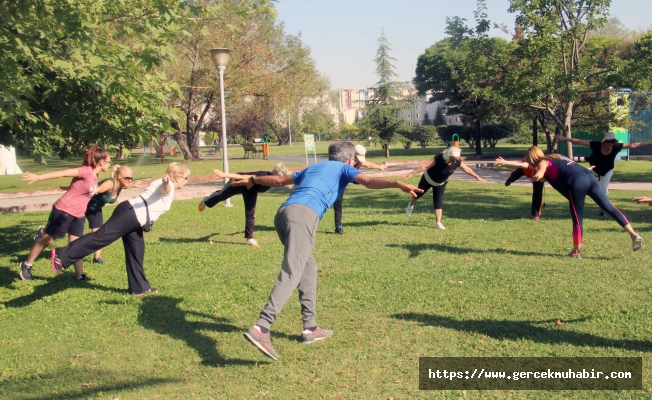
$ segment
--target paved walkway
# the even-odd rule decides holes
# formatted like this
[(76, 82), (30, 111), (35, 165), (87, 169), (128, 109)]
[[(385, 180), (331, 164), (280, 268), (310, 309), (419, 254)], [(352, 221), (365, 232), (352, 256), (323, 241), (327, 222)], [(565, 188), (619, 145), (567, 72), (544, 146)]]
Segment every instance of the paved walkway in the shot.
[[(46, 191), (22, 193), (0, 193), (0, 214), (12, 212), (49, 211), (56, 200), (64, 194), (62, 190)], [(223, 181), (211, 175), (191, 176), (186, 186), (182, 189), (175, 192), (175, 200), (198, 199), (203, 197), (222, 187)], [(510, 171), (493, 169), (493, 161), (467, 161), (468, 165), (474, 169), (476, 173), (489, 183), (503, 184), (509, 175)], [(373, 170), (361, 169), (364, 173), (374, 176), (384, 177), (389, 176), (399, 176), (416, 168), (420, 165), (430, 160), (423, 160), (392, 162), (387, 163), (388, 167), (384, 172)], [(652, 191), (652, 182), (611, 182), (609, 190), (634, 190), (643, 191), (648, 190)], [(117, 203), (130, 199), (142, 193), (143, 189), (126, 189), (122, 193)], [(462, 181), (477, 182), (474, 178), (458, 170), (450, 179)], [(287, 162), (305, 162), (305, 157), (271, 157), (272, 160)], [(527, 186), (531, 183), (526, 179), (521, 179), (512, 184)], [(318, 157), (318, 161), (326, 160)]]

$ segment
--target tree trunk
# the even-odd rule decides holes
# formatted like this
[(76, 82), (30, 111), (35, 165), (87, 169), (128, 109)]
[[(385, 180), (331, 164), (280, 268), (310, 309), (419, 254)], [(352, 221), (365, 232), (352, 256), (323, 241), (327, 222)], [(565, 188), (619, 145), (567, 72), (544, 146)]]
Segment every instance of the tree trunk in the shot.
[(546, 137), (546, 143), (547, 147), (546, 154), (552, 154), (554, 147), (554, 145), (550, 131), (545, 118), (545, 115), (542, 111), (537, 117)]
[(120, 143), (118, 149), (117, 157), (115, 157), (119, 160), (123, 160), (127, 158), (127, 157), (123, 149), (124, 149), (124, 147), (122, 143)]
[(389, 148), (389, 144), (385, 144), (385, 154), (386, 158), (389, 158), (390, 156)]
[(475, 122), (475, 145), (476, 155), (478, 156), (482, 155), (481, 139), (480, 130), (480, 121), (481, 120), (477, 119), (473, 122)]
[(184, 160), (189, 161), (194, 161), (196, 160), (193, 155), (190, 149), (187, 145), (187, 139), (185, 134), (180, 131), (180, 126), (176, 120), (171, 120), (171, 126), (178, 130), (172, 134), (179, 146), (179, 148), (184, 157)]
[(538, 135), (537, 126), (538, 122), (536, 118), (533, 118), (533, 126), (532, 124), (533, 130), (533, 146), (538, 146)]
[[(564, 135), (568, 138), (572, 137), (571, 123), (573, 112), (573, 108), (574, 102), (569, 102), (567, 106), (565, 118), (564, 129)], [(573, 148), (571, 142), (567, 142), (566, 152), (569, 159), (573, 160)]]
[(199, 158), (195, 158), (192, 153), (186, 142), (186, 135), (181, 132), (174, 132), (173, 136), (178, 144), (180, 150), (184, 157), (184, 160), (189, 161), (195, 161)]

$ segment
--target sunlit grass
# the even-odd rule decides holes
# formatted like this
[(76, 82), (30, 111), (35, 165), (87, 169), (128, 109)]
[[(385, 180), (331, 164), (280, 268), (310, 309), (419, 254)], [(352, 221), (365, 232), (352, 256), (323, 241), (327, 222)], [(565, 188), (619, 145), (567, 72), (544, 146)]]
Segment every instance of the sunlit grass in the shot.
[[(652, 317), (649, 306), (652, 289), (652, 254), (648, 246), (633, 254), (629, 238), (614, 221), (596, 217), (599, 211), (590, 201), (586, 211), (584, 260), (564, 259), (572, 244), (567, 201), (549, 191), (542, 220), (535, 223), (529, 219), (530, 188), (453, 182), (448, 186), (444, 208), (445, 231), (435, 230), (430, 195), (419, 201), (411, 218), (403, 215), (409, 197), (397, 191), (370, 191), (351, 184), (344, 200), (344, 237), (333, 234), (333, 213), (329, 210), (319, 226), (314, 254), (319, 266), (318, 322), (336, 332), (333, 339), (307, 346), (300, 343), (300, 307), (294, 294), (271, 331), (282, 360), (273, 363), (242, 338), (241, 332), (255, 322), (279, 272), (282, 249), (273, 227), (274, 213), (290, 192), (276, 189), (258, 197), (256, 237), (262, 248), (245, 247), (243, 199), (233, 198), (234, 208), (217, 207), (198, 213), (195, 200), (176, 202), (145, 237), (147, 245), (145, 267), (149, 279), (162, 293), (140, 299), (128, 295), (123, 250), (120, 240), (104, 250), (105, 265), (85, 265), (94, 282), (76, 285), (71, 271), (55, 277), (45, 256), (35, 262), (32, 282), (19, 281), (17, 265), (31, 246), (30, 234), (47, 219), (47, 213), (6, 214), (0, 221), (0, 398), (23, 399), (142, 398), (334, 398), (367, 399), (458, 398), (641, 398), (644, 392), (419, 392), (418, 387), (418, 356), (641, 356), (644, 361), (644, 388), (651, 387)], [(631, 203), (628, 199), (644, 193), (615, 191), (610, 196), (647, 240), (652, 240), (650, 208)], [(567, 322), (565, 327), (552, 326), (557, 318)]]

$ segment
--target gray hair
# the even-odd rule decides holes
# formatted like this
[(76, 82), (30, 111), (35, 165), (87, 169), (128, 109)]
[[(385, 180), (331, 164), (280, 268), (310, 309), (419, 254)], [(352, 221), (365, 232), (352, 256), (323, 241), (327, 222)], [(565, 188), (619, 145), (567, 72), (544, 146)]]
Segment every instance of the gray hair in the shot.
[(328, 149), (329, 157), (329, 161), (338, 161), (346, 163), (350, 159), (354, 157), (356, 153), (354, 145), (351, 142), (336, 142), (331, 144)]

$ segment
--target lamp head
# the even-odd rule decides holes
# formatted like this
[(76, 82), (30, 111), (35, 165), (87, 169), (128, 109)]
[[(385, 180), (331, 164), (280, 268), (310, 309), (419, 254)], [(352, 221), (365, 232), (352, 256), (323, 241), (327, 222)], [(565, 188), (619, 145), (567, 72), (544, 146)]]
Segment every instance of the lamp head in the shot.
[(229, 56), (231, 50), (226, 48), (214, 48), (210, 50), (211, 54), (211, 58), (213, 62), (216, 67), (225, 66), (228, 64)]

